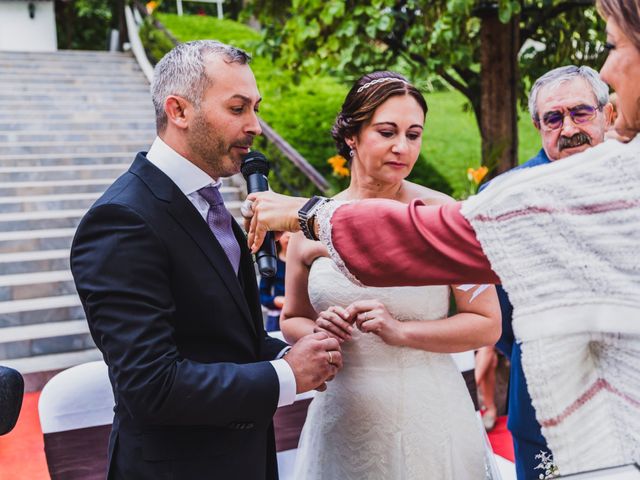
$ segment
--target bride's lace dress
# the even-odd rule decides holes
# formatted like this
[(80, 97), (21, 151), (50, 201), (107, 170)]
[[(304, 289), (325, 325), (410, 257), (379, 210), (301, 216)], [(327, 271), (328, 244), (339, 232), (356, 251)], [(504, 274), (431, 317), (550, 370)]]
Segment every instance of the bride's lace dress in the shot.
[[(301, 480), (480, 480), (486, 477), (484, 439), (467, 388), (450, 355), (433, 353), (408, 348), (388, 346), (374, 334), (364, 334), (354, 329), (352, 341), (342, 344), (344, 366), (325, 392), (316, 395), (310, 406), (299, 444), (294, 479)], [(345, 278), (328, 258), (319, 258), (312, 265), (309, 277), (309, 295), (315, 310), (319, 312), (333, 305), (346, 306), (359, 299), (377, 299), (384, 303), (392, 315), (399, 320), (431, 320), (446, 317), (449, 306), (449, 292), (446, 286), (378, 288), (359, 287)]]

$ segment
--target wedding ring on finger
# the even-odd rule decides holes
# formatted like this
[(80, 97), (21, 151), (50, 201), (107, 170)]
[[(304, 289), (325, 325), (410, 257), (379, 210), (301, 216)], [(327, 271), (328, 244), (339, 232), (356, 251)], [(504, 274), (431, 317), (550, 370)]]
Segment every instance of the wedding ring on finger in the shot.
[(252, 218), (253, 214), (253, 200), (247, 199), (241, 204), (241, 213), (244, 218)]
[(328, 363), (332, 365), (333, 365), (333, 358), (332, 351), (327, 351), (328, 355), (329, 355), (329, 359)]
[(363, 319), (363, 320), (365, 323), (368, 319), (368, 313), (370, 312), (366, 311), (368, 312), (364, 312)]

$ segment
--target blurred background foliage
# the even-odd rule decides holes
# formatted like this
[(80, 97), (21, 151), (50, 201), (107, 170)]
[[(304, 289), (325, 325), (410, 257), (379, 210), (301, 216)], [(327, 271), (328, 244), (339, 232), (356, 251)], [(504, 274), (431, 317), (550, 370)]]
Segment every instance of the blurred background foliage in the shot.
[(57, 29), (58, 47), (64, 49), (103, 50), (107, 49), (109, 32), (115, 26), (114, 18), (118, 15), (114, 15), (116, 2), (111, 0), (79, 0), (69, 1), (55, 0), (56, 25)]
[[(152, 17), (145, 20), (141, 35), (149, 56), (156, 61), (173, 46), (171, 39), (152, 22), (159, 21), (179, 41), (212, 38), (244, 48), (253, 54), (252, 66), (264, 99), (260, 115), (331, 182), (334, 190), (343, 188), (349, 178), (332, 176), (332, 167), (326, 161), (335, 154), (335, 147), (329, 133), (331, 126), (351, 83), (362, 74), (378, 69), (393, 69), (406, 75), (425, 93), (429, 106), (421, 158), (411, 176), (415, 181), (458, 196), (468, 189), (467, 169), (481, 164), (481, 138), (477, 121), (480, 74), (479, 55), (481, 47), (479, 36), (481, 24), (478, 12), (481, 8), (495, 8), (502, 21), (518, 21), (520, 49), (518, 59), (520, 78), (518, 89), (521, 106), (518, 123), (519, 161), (525, 161), (540, 149), (540, 140), (525, 110), (527, 94), (533, 81), (549, 69), (572, 63), (590, 65), (598, 69), (603, 61), (602, 45), (604, 26), (590, 0), (312, 0), (225, 0), (225, 20), (217, 20), (215, 5), (184, 1), (185, 16), (177, 17), (173, 0), (160, 2)], [(59, 23), (61, 48), (104, 48), (108, 31), (114, 24), (113, 6), (116, 0), (82, 0), (64, 3), (56, 12), (64, 21)], [(278, 151), (261, 138), (259, 145), (275, 162), (273, 185), (292, 192), (310, 193), (315, 190)]]

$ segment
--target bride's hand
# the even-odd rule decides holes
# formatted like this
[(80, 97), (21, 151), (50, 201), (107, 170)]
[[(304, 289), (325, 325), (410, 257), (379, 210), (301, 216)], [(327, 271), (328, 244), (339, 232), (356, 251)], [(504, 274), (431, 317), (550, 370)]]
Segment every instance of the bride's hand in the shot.
[(393, 318), (384, 304), (377, 300), (361, 300), (353, 303), (347, 307), (347, 311), (351, 317), (355, 318), (355, 322), (358, 328), (363, 332), (376, 334), (386, 343), (390, 345), (400, 346), (405, 344), (403, 323)]
[(351, 325), (352, 321), (346, 309), (339, 306), (332, 306), (320, 313), (318, 317), (315, 321), (316, 325), (314, 328), (314, 332), (324, 332), (335, 338), (341, 343), (345, 341), (351, 340), (351, 333), (353, 329)]

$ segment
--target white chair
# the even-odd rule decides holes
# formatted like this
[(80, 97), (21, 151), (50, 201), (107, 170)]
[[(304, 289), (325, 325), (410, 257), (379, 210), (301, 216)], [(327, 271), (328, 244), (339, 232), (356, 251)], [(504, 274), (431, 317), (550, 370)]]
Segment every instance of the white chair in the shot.
[[(108, 443), (113, 417), (114, 401), (106, 364), (100, 361), (80, 365), (61, 372), (51, 379), (42, 390), (39, 402), (39, 413), (44, 439), (47, 462), (52, 480), (102, 480), (106, 477)], [(292, 480), (296, 449), (301, 429), (305, 419), (308, 405), (315, 391), (297, 396), (294, 404), (278, 409), (274, 419), (280, 476), (280, 480)], [(280, 332), (273, 332), (275, 337), (282, 338)]]
[(109, 436), (113, 419), (114, 398), (108, 376), (107, 366), (102, 360), (76, 366), (61, 372), (55, 376), (46, 384), (41, 393), (38, 407), (43, 436), (48, 467), (52, 480), (103, 480), (106, 476)]

